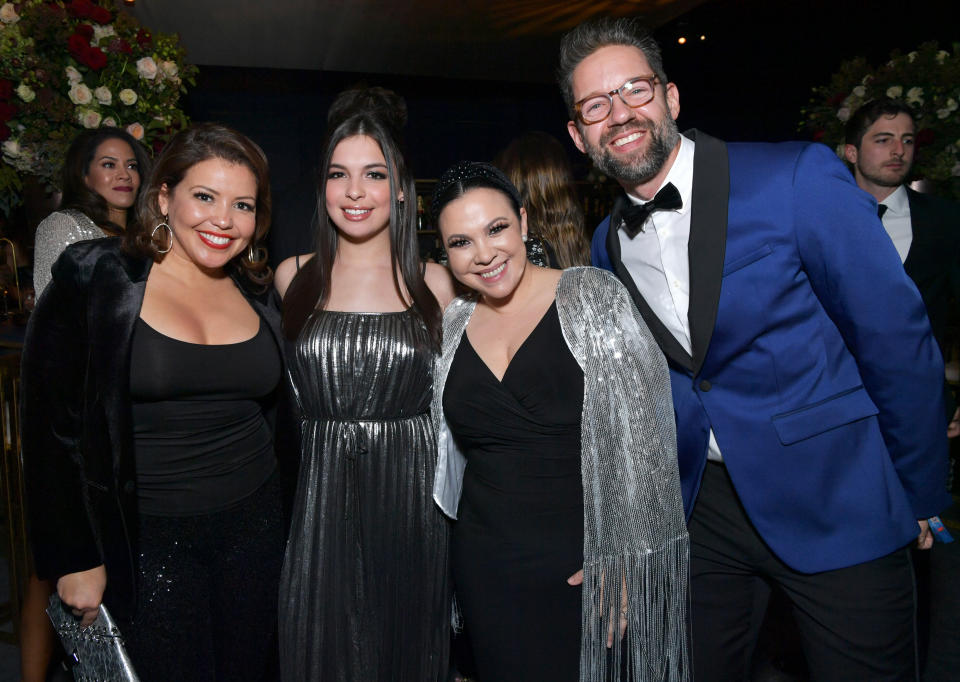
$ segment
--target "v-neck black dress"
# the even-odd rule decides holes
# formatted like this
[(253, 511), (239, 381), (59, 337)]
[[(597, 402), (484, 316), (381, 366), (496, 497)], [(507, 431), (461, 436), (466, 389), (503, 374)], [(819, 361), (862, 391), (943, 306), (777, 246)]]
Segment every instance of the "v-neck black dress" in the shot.
[(583, 500), (581, 466), (581, 419), (583, 396), (583, 373), (564, 342), (555, 302), (515, 354), (501, 381), (497, 380), (463, 334), (446, 381), (442, 402), (447, 422), (467, 461), (458, 518), (453, 530), (452, 553), (455, 587), (473, 650), (480, 682), (579, 680), (581, 601), (581, 588), (568, 586), (566, 580), (583, 566)]

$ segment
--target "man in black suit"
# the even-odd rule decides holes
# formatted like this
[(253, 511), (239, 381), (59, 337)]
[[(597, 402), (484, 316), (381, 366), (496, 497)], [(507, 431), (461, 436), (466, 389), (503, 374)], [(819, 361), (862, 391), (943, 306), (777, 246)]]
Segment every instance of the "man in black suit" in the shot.
[[(960, 204), (915, 191), (904, 184), (911, 171), (915, 153), (915, 115), (911, 108), (903, 102), (884, 97), (866, 103), (852, 115), (846, 124), (844, 156), (850, 164), (858, 186), (876, 199), (882, 223), (897, 249), (906, 272), (919, 289), (927, 309), (934, 334), (946, 358), (949, 345), (946, 337), (951, 329), (956, 335), (960, 300)], [(914, 551), (917, 598), (918, 655), (922, 671), (931, 639), (931, 585), (948, 583), (934, 576), (936, 563), (928, 553)], [(944, 385), (948, 419), (947, 437), (960, 436), (960, 409), (949, 386)]]
[[(903, 102), (884, 97), (869, 102), (856, 111), (847, 122), (845, 134), (845, 157), (851, 165), (857, 185), (877, 200), (879, 213), (885, 229), (892, 239), (907, 273), (917, 286), (925, 302), (933, 332), (947, 357), (946, 337), (950, 329), (957, 330), (960, 301), (960, 207), (957, 203), (914, 191), (904, 184), (911, 171), (915, 152), (915, 117), (911, 108)], [(948, 395), (949, 420), (948, 437), (960, 436), (960, 412), (952, 395)]]

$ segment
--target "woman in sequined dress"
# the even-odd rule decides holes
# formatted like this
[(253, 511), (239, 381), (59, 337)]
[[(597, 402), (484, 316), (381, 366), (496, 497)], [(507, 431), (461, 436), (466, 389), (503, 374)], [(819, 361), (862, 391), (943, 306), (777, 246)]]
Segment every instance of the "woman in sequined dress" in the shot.
[(60, 598), (86, 626), (95, 619), (102, 601), (116, 619), (141, 681), (254, 682), (276, 676), (276, 605), (284, 535), (273, 431), (284, 371), (279, 312), (270, 303), (272, 278), (263, 245), (270, 223), (268, 162), (260, 147), (238, 132), (216, 124), (198, 124), (178, 133), (165, 147), (139, 199), (139, 220), (118, 237), (85, 241), (68, 246), (54, 266), (51, 281), (30, 319), (23, 351), (21, 421), (24, 466), (32, 545), (38, 576), (55, 580)]
[[(317, 253), (289, 259), (278, 267), (276, 285), (282, 296), (290, 375), (301, 418), (301, 463), (280, 591), (280, 645), (282, 678), (290, 682), (321, 679), (325, 682), (434, 682), (447, 680), (449, 639), (448, 524), (430, 497), (435, 461), (435, 440), (429, 413), (432, 365), (438, 345), (441, 308), (453, 297), (452, 282), (446, 270), (434, 264), (420, 266), (415, 235), (415, 188), (397, 143), (396, 108), (389, 107), (390, 92), (382, 107), (358, 106), (331, 121), (321, 178)], [(335, 107), (342, 112), (345, 97), (363, 100), (365, 90), (342, 94)]]
[(686, 626), (688, 543), (678, 478), (673, 410), (666, 362), (623, 286), (609, 273), (584, 266), (561, 271), (529, 266), (524, 245), (528, 222), (517, 190), (501, 171), (488, 164), (464, 162), (446, 171), (437, 184), (431, 206), (455, 277), (476, 293), (456, 299), (444, 312), (442, 350), (434, 375), (433, 414), (439, 439), (435, 500), (455, 522), (450, 543), (454, 583), (481, 682), (532, 680), (600, 682), (634, 679), (676, 682), (689, 679)]
[(47, 217), (38, 225), (35, 237), (34, 262), (34, 286), (37, 299), (50, 281), (51, 267), (65, 247), (77, 241), (120, 235), (128, 223), (133, 224), (137, 219), (136, 202), (141, 184), (149, 174), (150, 162), (146, 149), (128, 133), (119, 128), (100, 128), (80, 132), (69, 147), (61, 173), (61, 180), (63, 193), (59, 209)]

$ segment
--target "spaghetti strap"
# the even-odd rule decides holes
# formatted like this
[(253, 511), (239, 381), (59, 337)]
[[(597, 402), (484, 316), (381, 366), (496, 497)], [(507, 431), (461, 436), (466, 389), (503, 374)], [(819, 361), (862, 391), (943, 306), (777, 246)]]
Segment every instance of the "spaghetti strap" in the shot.
[(295, 259), (296, 271), (299, 272), (300, 270), (300, 264), (299, 260), (300, 256), (298, 253), (295, 257)]

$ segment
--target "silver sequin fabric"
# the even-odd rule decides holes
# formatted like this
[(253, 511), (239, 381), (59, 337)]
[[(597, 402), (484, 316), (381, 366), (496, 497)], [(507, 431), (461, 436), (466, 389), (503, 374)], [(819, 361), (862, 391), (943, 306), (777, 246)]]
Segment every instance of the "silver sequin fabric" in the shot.
[(434, 681), (446, 679), (449, 643), (450, 589), (448, 565), (448, 523), (431, 498), (436, 446), (429, 414), (433, 359), (426, 328), (413, 312), (377, 313), (315, 312), (307, 321), (288, 359), (290, 377), (301, 416), (301, 465), (280, 590), (280, 642), (283, 680), (377, 681), (386, 680)]
[[(681, 682), (691, 679), (687, 630), (689, 547), (679, 481), (674, 416), (667, 362), (620, 281), (607, 272), (586, 267), (565, 269), (556, 288), (556, 302), (564, 339), (584, 373), (584, 394), (581, 430), (584, 503), (584, 573), (581, 631), (580, 682), (617, 682), (626, 669), (630, 680)], [(442, 351), (435, 370), (432, 412), (438, 434), (438, 468), (433, 497), (449, 516), (456, 518), (465, 463), (442, 416), (443, 388), (454, 356), (476, 304), (472, 299), (458, 298), (444, 311)], [(615, 637), (612, 650), (605, 647), (609, 627), (617, 628), (623, 601), (627, 625), (624, 639)]]
[(71, 209), (53, 212), (38, 225), (35, 236), (34, 265), (34, 287), (37, 300), (50, 281), (52, 266), (66, 247), (78, 241), (101, 238), (109, 236), (84, 213)]

